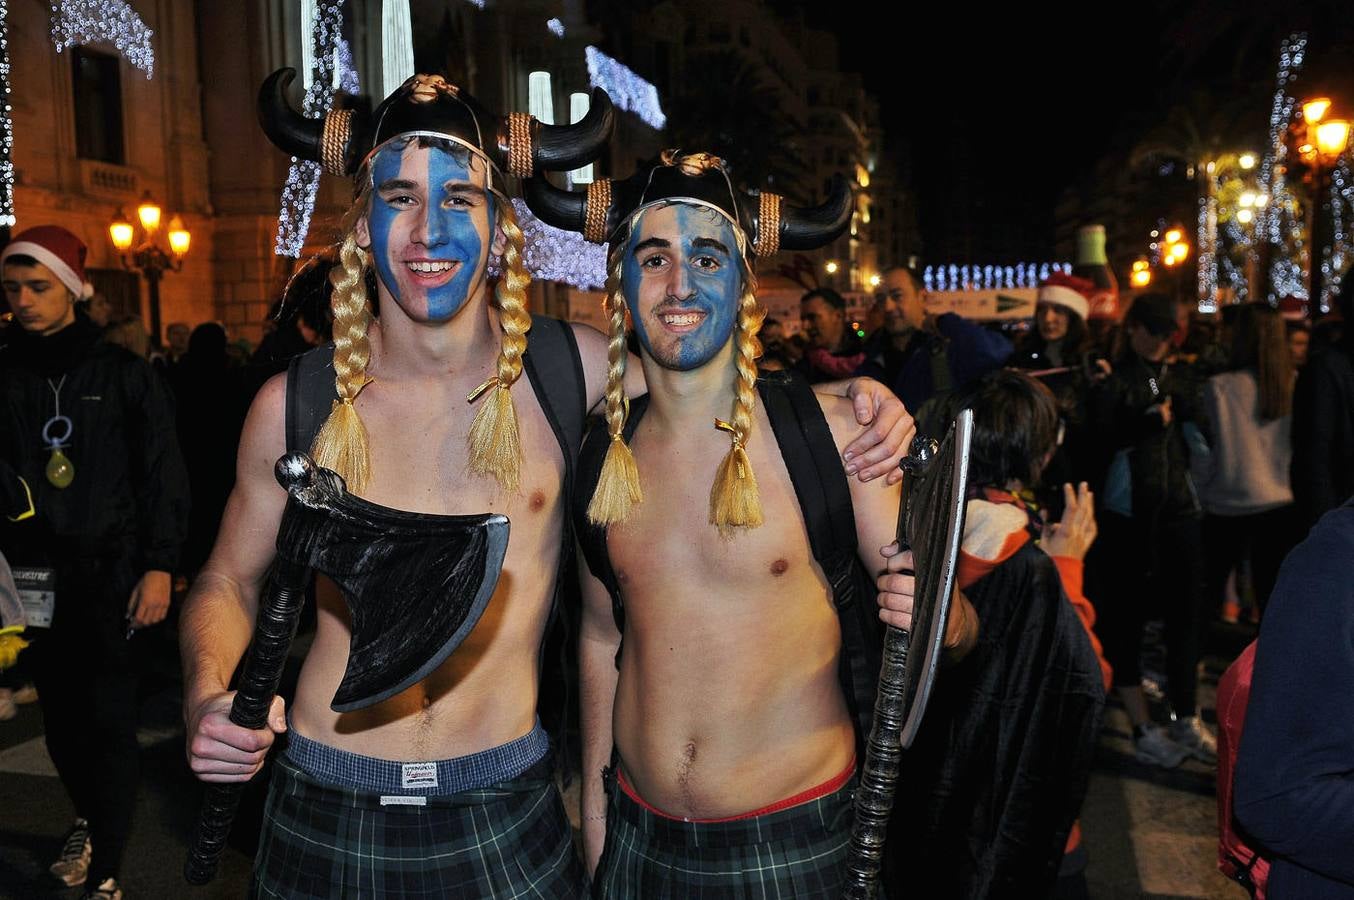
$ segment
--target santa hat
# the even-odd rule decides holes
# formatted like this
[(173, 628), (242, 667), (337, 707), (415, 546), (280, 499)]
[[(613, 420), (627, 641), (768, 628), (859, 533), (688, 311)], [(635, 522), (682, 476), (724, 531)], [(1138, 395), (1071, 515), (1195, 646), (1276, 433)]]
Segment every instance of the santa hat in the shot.
[(86, 245), (74, 234), (61, 226), (45, 225), (27, 229), (16, 235), (0, 254), (0, 267), (12, 256), (28, 256), (45, 266), (79, 299), (87, 299), (95, 293), (93, 287), (85, 278)]
[(1096, 290), (1095, 284), (1089, 280), (1060, 272), (1054, 272), (1038, 286), (1037, 303), (1046, 303), (1062, 307), (1075, 313), (1084, 321), (1088, 318), (1090, 297)]

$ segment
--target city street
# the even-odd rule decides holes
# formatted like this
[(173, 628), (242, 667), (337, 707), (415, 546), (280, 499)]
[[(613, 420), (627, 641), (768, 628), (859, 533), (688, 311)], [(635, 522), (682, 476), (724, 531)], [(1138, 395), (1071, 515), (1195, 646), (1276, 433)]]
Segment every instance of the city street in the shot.
[[(1169, 773), (1139, 764), (1133, 759), (1127, 719), (1120, 707), (1111, 706), (1101, 737), (1100, 749), (1081, 822), (1090, 857), (1088, 881), (1094, 900), (1128, 900), (1132, 898), (1207, 898), (1211, 900), (1243, 900), (1245, 891), (1225, 879), (1216, 869), (1216, 816), (1212, 769), (1192, 761)], [(258, 783), (248, 796), (216, 881), (206, 888), (190, 889), (180, 877), (186, 845), (200, 792), (184, 761), (177, 689), (173, 682), (172, 649), (163, 635), (146, 635), (151, 663), (139, 737), (142, 749), (143, 787), (123, 882), (129, 898), (231, 898), (245, 895), (263, 791)], [(5, 799), (0, 805), (0, 898), (79, 898), (79, 889), (58, 889), (45, 871), (74, 815), (43, 747), (41, 713), (36, 704), (20, 707), (18, 718), (0, 724), (0, 767)], [(1245, 628), (1218, 626), (1212, 631), (1200, 700), (1211, 707), (1213, 691), (1224, 660), (1236, 655), (1248, 639)], [(1212, 722), (1212, 708), (1205, 709), (1205, 718)], [(577, 814), (572, 796), (566, 806)]]

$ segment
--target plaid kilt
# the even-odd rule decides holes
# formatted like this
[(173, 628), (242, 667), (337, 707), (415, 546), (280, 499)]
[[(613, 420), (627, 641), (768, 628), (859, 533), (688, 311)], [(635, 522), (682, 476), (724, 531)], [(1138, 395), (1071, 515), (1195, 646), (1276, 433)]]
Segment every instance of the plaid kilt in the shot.
[(571, 827), (553, 780), (548, 756), (514, 779), (483, 788), (427, 798), (427, 805), (381, 805), (379, 795), (315, 782), (283, 756), (275, 761), (250, 896), (269, 898), (574, 898), (586, 896), (586, 876), (574, 849)]
[(605, 846), (594, 878), (594, 896), (619, 900), (731, 900), (778, 898), (840, 900), (853, 819), (853, 798), (858, 779), (854, 776), (840, 790), (783, 810), (747, 819), (714, 823), (686, 822), (659, 816), (647, 811), (617, 786), (611, 786)]

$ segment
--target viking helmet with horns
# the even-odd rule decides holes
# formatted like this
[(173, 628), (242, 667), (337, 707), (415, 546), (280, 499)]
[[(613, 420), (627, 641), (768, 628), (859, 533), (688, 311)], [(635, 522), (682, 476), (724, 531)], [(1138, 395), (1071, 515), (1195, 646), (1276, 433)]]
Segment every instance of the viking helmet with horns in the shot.
[(685, 154), (669, 149), (656, 162), (622, 181), (600, 180), (592, 183), (586, 193), (560, 190), (539, 177), (528, 181), (524, 189), (526, 202), (536, 216), (553, 226), (581, 233), (593, 243), (607, 243), (622, 225), (647, 208), (660, 203), (685, 202), (713, 208), (729, 218), (747, 238), (756, 257), (766, 258), (781, 250), (810, 250), (831, 242), (847, 228), (853, 208), (851, 190), (839, 175), (832, 178), (827, 199), (818, 206), (802, 209), (786, 205), (779, 195), (768, 192), (745, 192), (734, 188), (722, 159), (707, 153)]
[(747, 270), (742, 292), (737, 301), (737, 325), (734, 336), (735, 395), (731, 420), (715, 419), (715, 427), (731, 436), (731, 448), (717, 469), (710, 496), (709, 521), (725, 534), (738, 527), (756, 527), (763, 523), (758, 488), (746, 447), (753, 425), (757, 357), (761, 349), (756, 337), (764, 314), (756, 299), (751, 257), (768, 258), (781, 249), (804, 250), (820, 247), (839, 236), (849, 223), (853, 205), (850, 189), (839, 175), (833, 179), (825, 203), (803, 210), (783, 204), (781, 196), (768, 192), (748, 193), (734, 188), (723, 160), (709, 153), (690, 153), (668, 150), (656, 162), (623, 181), (595, 181), (585, 194), (559, 190), (542, 178), (528, 179), (524, 188), (526, 203), (541, 220), (560, 228), (576, 231), (592, 242), (612, 244), (611, 263), (606, 304), (610, 330), (605, 414), (610, 441), (587, 512), (590, 521), (601, 526), (623, 523), (643, 497), (638, 468), (623, 435), (628, 406), (622, 389), (626, 363), (625, 324), (626, 302), (622, 294), (619, 254), (638, 217), (650, 207), (674, 203), (689, 204), (712, 210), (732, 222)]
[[(524, 178), (539, 170), (575, 168), (589, 163), (602, 151), (614, 125), (614, 111), (606, 92), (593, 90), (589, 114), (570, 126), (545, 126), (526, 114), (494, 115), (464, 91), (439, 76), (417, 75), (408, 79), (374, 110), (360, 98), (317, 119), (299, 113), (286, 98), (286, 89), (295, 77), (295, 69), (280, 69), (266, 79), (259, 93), (259, 118), (264, 131), (279, 148), (299, 158), (320, 162), (331, 175), (356, 175), (386, 144), (411, 138), (427, 138), (454, 144), (485, 161), (488, 189), (506, 197), (505, 174)], [(521, 446), (511, 388), (520, 376), (531, 318), (526, 307), (526, 289), (530, 280), (523, 262), (524, 237), (509, 202), (497, 204), (498, 227), (503, 236), (502, 275), (494, 289), (502, 338), (494, 374), (466, 398), (480, 404), (467, 437), (469, 472), (492, 477), (509, 492), (519, 489)], [(370, 262), (350, 224), (338, 250), (339, 264), (329, 276), (333, 286), (335, 401), (311, 448), (317, 463), (339, 473), (353, 492), (360, 494), (371, 475), (369, 438), (353, 401), (373, 379), (366, 373), (371, 351), (367, 331), (373, 317), (364, 275)], [(365, 214), (370, 191), (360, 189), (349, 220)]]
[(502, 192), (502, 173), (524, 178), (539, 170), (566, 170), (588, 164), (600, 154), (614, 127), (614, 110), (607, 93), (599, 88), (592, 90), (590, 110), (582, 120), (572, 125), (545, 125), (523, 112), (501, 116), (490, 112), (470, 94), (437, 75), (414, 75), (371, 112), (365, 99), (328, 111), (323, 119), (310, 118), (294, 109), (285, 93), (297, 74), (293, 68), (282, 68), (270, 75), (259, 89), (258, 112), (262, 128), (277, 147), (298, 158), (320, 162), (326, 172), (337, 175), (353, 175), (387, 142), (401, 136), (424, 136), (440, 138), (459, 144), (486, 160), (496, 179), (492, 186)]

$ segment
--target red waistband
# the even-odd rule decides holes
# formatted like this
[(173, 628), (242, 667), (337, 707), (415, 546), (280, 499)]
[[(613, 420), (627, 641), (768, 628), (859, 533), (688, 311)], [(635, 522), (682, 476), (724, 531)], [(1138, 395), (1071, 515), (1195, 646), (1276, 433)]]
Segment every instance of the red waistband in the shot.
[(690, 818), (672, 815), (656, 808), (640, 797), (629, 782), (620, 768), (616, 768), (617, 782), (622, 791), (633, 801), (652, 814), (671, 820), (698, 823), (721, 823), (748, 819), (784, 810), (834, 793), (847, 783), (856, 770), (856, 760), (854, 754), (849, 763), (841, 773), (825, 782), (782, 800), (749, 812), (732, 816), (717, 818)]

